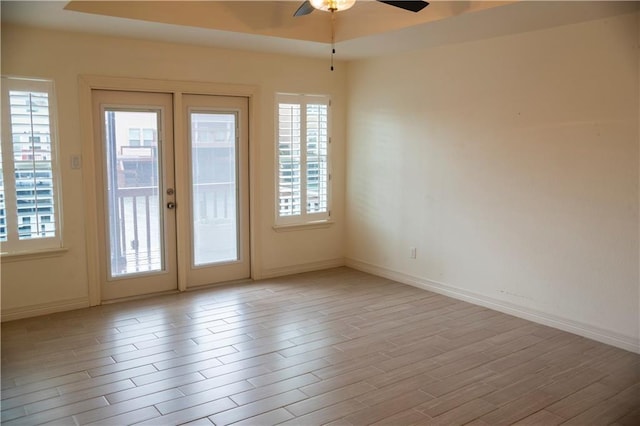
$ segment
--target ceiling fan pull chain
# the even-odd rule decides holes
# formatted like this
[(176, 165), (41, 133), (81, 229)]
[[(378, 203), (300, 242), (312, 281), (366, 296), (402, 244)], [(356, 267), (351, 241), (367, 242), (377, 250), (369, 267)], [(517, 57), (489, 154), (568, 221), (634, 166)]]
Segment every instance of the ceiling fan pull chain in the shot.
[(332, 72), (334, 69), (334, 64), (333, 66), (335, 51), (335, 49), (332, 49), (331, 64), (331, 68), (330, 68)]
[(332, 48), (331, 57), (331, 63), (330, 70), (333, 71), (334, 69), (335, 44), (335, 9), (330, 9), (331, 13), (331, 44)]

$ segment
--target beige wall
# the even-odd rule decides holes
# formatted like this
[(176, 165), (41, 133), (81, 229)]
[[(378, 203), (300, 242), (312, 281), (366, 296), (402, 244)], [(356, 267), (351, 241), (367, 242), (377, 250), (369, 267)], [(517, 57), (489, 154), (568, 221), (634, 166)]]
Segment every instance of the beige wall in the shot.
[[(70, 156), (82, 154), (78, 83), (78, 75), (92, 75), (237, 84), (256, 86), (258, 94), (254, 120), (255, 133), (250, 140), (259, 156), (252, 159), (251, 170), (255, 191), (256, 211), (252, 212), (256, 226), (253, 230), (257, 263), (253, 272), (255, 276), (267, 276), (342, 264), (344, 255), (344, 155), (346, 70), (342, 64), (337, 64), (336, 71), (330, 73), (326, 60), (319, 60), (145, 41), (121, 39), (2, 25), (2, 74), (54, 79), (57, 97), (62, 174), (64, 221), (64, 244), (68, 251), (61, 256), (34, 260), (12, 261), (3, 260), (1, 265), (3, 318), (86, 305), (88, 294), (85, 226), (96, 226), (85, 221), (84, 200), (82, 181), (83, 171), (70, 169)], [(333, 225), (325, 229), (303, 230), (276, 233), (272, 228), (274, 211), (274, 92), (330, 94), (333, 98), (333, 178)]]
[[(350, 63), (348, 76), (342, 63), (334, 73), (327, 72), (326, 61), (4, 26), (2, 30), (2, 74), (54, 78), (58, 97), (63, 191), (65, 253), (59, 257), (1, 263), (3, 317), (27, 315), (85, 305), (88, 297), (85, 228), (84, 198), (81, 171), (70, 169), (70, 156), (82, 153), (77, 77), (84, 74), (255, 85), (259, 91), (253, 143), (260, 155), (252, 164), (256, 206), (254, 233), (259, 261), (253, 273), (261, 277), (340, 264), (346, 253), (350, 265), (577, 332), (628, 348), (638, 349), (639, 318), (639, 162), (639, 17), (625, 16)], [(331, 228), (277, 233), (273, 229), (273, 95), (276, 91), (332, 94), (334, 101), (334, 224)], [(409, 247), (417, 247), (417, 260), (409, 259)], [(345, 186), (348, 209), (344, 218)]]
[[(639, 204), (638, 15), (625, 15), (612, 18), (350, 63), (348, 79), (347, 214), (347, 264), (537, 320), (639, 351)], [(409, 258), (409, 247), (417, 247), (417, 260)]]

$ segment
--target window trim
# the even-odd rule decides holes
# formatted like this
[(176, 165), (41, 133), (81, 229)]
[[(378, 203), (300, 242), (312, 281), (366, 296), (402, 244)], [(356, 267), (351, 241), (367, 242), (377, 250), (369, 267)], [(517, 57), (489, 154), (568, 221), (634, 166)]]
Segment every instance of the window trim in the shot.
[(334, 224), (334, 221), (330, 219), (324, 219), (320, 220), (301, 223), (296, 223), (280, 225), (273, 225), (272, 229), (277, 232), (287, 232), (291, 231), (317, 229), (322, 229), (327, 228)]
[[(57, 115), (57, 100), (54, 82), (48, 79), (2, 76), (2, 87), (1, 91), (2, 107), (2, 120), (5, 124), (2, 129), (2, 152), (10, 156), (9, 161), (5, 160), (3, 164), (5, 199), (5, 225), (7, 229), (7, 240), (1, 243), (0, 255), (4, 260), (10, 257), (23, 258), (32, 254), (37, 255), (47, 252), (55, 252), (63, 250), (62, 228), (61, 181), (61, 171), (59, 163), (59, 145)], [(19, 224), (16, 219), (16, 192), (15, 171), (13, 155), (13, 144), (11, 120), (11, 112), (9, 106), (9, 91), (47, 92), (48, 96), (48, 112), (50, 137), (53, 211), (55, 231), (55, 235), (51, 237), (26, 239), (20, 240), (17, 234)]]
[[(312, 228), (323, 228), (333, 223), (331, 216), (332, 195), (331, 184), (331, 169), (332, 165), (331, 156), (331, 127), (332, 123), (331, 110), (331, 99), (329, 95), (298, 94), (284, 93), (276, 93), (274, 105), (274, 159), (274, 179), (274, 224), (273, 229), (278, 232)], [(327, 169), (326, 192), (326, 212), (312, 213), (307, 213), (306, 205), (302, 205), (300, 214), (281, 216), (279, 199), (280, 191), (280, 171), (279, 134), (279, 104), (299, 104), (301, 111), (311, 104), (327, 105), (327, 144), (326, 165)], [(301, 123), (301, 144), (301, 151), (300, 155), (301, 171), (300, 171), (302, 200), (306, 200), (307, 186), (306, 129), (306, 123)]]

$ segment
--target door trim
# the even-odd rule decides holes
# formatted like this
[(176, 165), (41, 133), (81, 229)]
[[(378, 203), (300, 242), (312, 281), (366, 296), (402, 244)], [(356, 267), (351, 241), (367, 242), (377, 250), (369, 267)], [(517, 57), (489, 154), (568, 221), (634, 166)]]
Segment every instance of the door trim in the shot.
[[(94, 142), (94, 124), (92, 118), (92, 90), (113, 90), (169, 93), (173, 95), (174, 103), (174, 112), (183, 110), (182, 94), (200, 94), (218, 96), (240, 96), (248, 98), (249, 110), (249, 204), (250, 266), (251, 279), (259, 278), (261, 274), (257, 266), (262, 264), (256, 247), (260, 247), (257, 222), (259, 215), (254, 212), (261, 211), (257, 188), (259, 144), (253, 143), (252, 138), (256, 133), (259, 101), (259, 87), (252, 85), (226, 84), (169, 80), (159, 80), (91, 75), (81, 75), (78, 79), (81, 132), (82, 136), (83, 182), (85, 218), (85, 229), (89, 302), (91, 306), (101, 305), (101, 281), (99, 263), (99, 233), (93, 219), (99, 214), (96, 193), (97, 178), (95, 170), (87, 165), (95, 164), (96, 156), (96, 148)], [(187, 159), (180, 155), (176, 155), (176, 186), (187, 184), (183, 180), (187, 175)], [(178, 291), (187, 291), (187, 270), (178, 267)], [(174, 136), (183, 134), (185, 124), (181, 114), (177, 113), (174, 125)], [(178, 247), (178, 265), (188, 264), (187, 254)], [(183, 190), (176, 194), (176, 203), (186, 205), (188, 198)], [(183, 234), (179, 225), (177, 236), (179, 242), (190, 236)]]

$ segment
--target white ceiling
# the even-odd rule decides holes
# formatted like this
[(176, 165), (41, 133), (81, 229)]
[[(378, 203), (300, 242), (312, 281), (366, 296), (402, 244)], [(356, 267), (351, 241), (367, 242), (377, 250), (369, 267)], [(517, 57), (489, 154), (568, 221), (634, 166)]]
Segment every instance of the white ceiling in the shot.
[[(336, 44), (337, 59), (350, 60), (510, 34), (574, 23), (637, 11), (640, 2), (582, 1), (520, 1), (476, 11), (467, 1), (443, 2), (436, 1), (421, 12), (449, 10), (458, 11), (447, 16), (440, 14), (434, 18), (424, 15), (426, 22), (416, 24), (414, 17), (404, 18), (411, 13), (379, 3), (356, 5), (353, 9), (337, 16), (349, 24), (360, 27), (360, 33), (351, 34), (343, 28), (344, 40)], [(286, 34), (281, 36), (275, 28), (265, 29), (262, 34), (255, 34), (255, 26), (235, 31), (205, 28), (201, 22), (190, 21), (183, 15), (188, 14), (190, 2), (180, 3), (180, 14), (175, 14), (180, 25), (161, 22), (156, 18), (132, 14), (136, 19), (66, 10), (67, 2), (51, 1), (3, 1), (0, 10), (2, 22), (80, 32), (245, 50), (280, 53), (317, 57), (326, 57), (330, 46), (324, 42), (295, 39), (291, 37), (310, 38), (301, 31), (296, 34), (296, 25), (322, 33), (328, 28), (329, 14), (317, 11), (311, 17), (289, 18), (302, 1), (269, 2), (272, 13), (266, 14), (263, 9), (256, 15), (280, 22)], [(378, 22), (368, 13), (383, 14), (384, 19)], [(139, 5), (149, 6), (144, 3), (130, 3), (132, 12)], [(202, 18), (202, 13), (195, 9), (192, 16)], [(358, 24), (357, 19), (366, 20), (366, 25)]]

